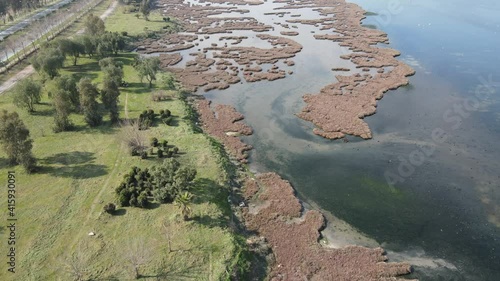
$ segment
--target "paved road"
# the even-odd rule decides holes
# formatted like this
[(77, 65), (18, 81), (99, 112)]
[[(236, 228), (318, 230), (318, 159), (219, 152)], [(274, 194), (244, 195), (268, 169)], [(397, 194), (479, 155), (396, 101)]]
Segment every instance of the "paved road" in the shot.
[[(25, 68), (0, 85), (0, 94), (1, 94), (10, 89), (19, 81), (29, 76), (34, 73), (34, 69), (31, 64)], [(118, 4), (118, 0), (115, 0), (101, 16), (100, 14), (100, 18), (104, 20), (115, 10)], [(83, 33), (83, 29), (79, 31), (78, 32), (79, 34)], [(129, 114), (126, 111), (127, 115)], [(128, 97), (127, 95), (127, 99), (128, 101)]]
[(51, 13), (57, 10), (63, 6), (74, 1), (75, 0), (62, 0), (50, 6), (49, 6), (44, 10), (38, 13), (33, 15), (27, 19), (24, 20), (12, 26), (7, 29), (0, 32), (0, 41), (3, 41), (6, 37), (15, 33), (25, 28), (35, 21), (42, 18)]

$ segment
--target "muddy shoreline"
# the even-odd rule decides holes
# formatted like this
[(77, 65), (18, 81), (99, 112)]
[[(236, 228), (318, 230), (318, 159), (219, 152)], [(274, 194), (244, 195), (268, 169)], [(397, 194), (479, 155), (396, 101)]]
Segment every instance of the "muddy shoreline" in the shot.
[[(159, 53), (163, 68), (173, 73), (178, 81), (187, 89), (193, 92), (199, 90), (225, 89), (236, 83), (282, 79), (294, 74), (288, 67), (295, 65), (293, 58), (303, 47), (291, 38), (300, 34), (294, 31), (279, 32), (282, 36), (265, 34), (275, 28), (259, 22), (255, 18), (243, 16), (249, 11), (235, 6), (207, 5), (213, 3), (260, 5), (262, 2), (249, 2), (242, 0), (200, 2), (200, 4), (187, 4), (180, 0), (169, 1), (159, 0), (159, 5), (168, 16), (178, 18), (183, 24), (183, 29), (191, 34), (166, 34), (159, 40), (144, 40), (138, 51), (145, 54)], [(241, 216), (247, 228), (263, 238), (272, 251), (274, 261), (269, 267), (269, 280), (399, 280), (398, 276), (411, 273), (411, 265), (407, 263), (388, 263), (383, 249), (352, 246), (333, 248), (324, 247), (320, 242), (321, 232), (326, 222), (323, 214), (314, 210), (305, 211), (292, 186), (275, 172), (242, 177), (244, 184), (242, 191), (245, 204), (240, 205)], [(342, 56), (367, 73), (348, 76), (336, 76), (338, 82), (324, 87), (319, 94), (303, 96), (307, 105), (298, 116), (313, 123), (317, 126), (313, 133), (330, 139), (341, 138), (348, 134), (370, 139), (372, 133), (362, 118), (375, 113), (376, 102), (387, 91), (408, 83), (407, 76), (413, 74), (413, 70), (395, 59), (397, 51), (372, 47), (376, 44), (388, 41), (384, 33), (361, 27), (364, 11), (356, 5), (346, 3), (342, 0), (325, 1), (321, 0), (301, 1), (278, 0), (273, 3), (283, 3), (274, 14), (280, 17), (288, 13), (279, 10), (290, 9), (299, 14), (301, 8), (314, 8), (326, 16), (335, 14), (335, 19), (327, 17), (316, 20), (293, 19), (287, 22), (322, 26), (321, 30), (328, 34), (315, 34), (315, 40), (332, 40), (355, 52)], [(243, 122), (243, 116), (229, 105), (212, 105), (208, 100), (198, 99), (194, 105), (200, 116), (201, 125), (205, 132), (217, 138), (238, 161), (246, 163), (247, 153), (252, 147), (242, 142), (239, 136), (252, 134), (252, 129)], [(228, 35), (238, 30), (257, 32), (256, 38), (269, 46), (266, 48), (238, 46), (249, 37)], [(193, 58), (187, 61), (184, 67), (175, 66), (184, 59), (179, 52), (198, 47), (197, 51), (188, 54)], [(217, 41), (205, 47), (200, 47), (203, 41), (222, 34)], [(237, 17), (226, 17), (228, 13), (242, 15)], [(345, 71), (345, 69), (332, 69), (332, 71)]]

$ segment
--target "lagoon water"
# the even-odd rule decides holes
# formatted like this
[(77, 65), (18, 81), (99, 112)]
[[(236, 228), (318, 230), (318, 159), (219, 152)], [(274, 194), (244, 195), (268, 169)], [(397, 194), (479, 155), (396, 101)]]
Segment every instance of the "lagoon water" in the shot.
[[(374, 13), (363, 22), (371, 28), (378, 28), (389, 34), (390, 47), (402, 51), (400, 59), (413, 66), (417, 72), (410, 80), (410, 85), (387, 93), (379, 103), (376, 115), (366, 118), (373, 132), (373, 140), (366, 140), (350, 137), (348, 143), (326, 140), (312, 134), (313, 125), (294, 116), (303, 106), (301, 95), (308, 93), (316, 93), (324, 86), (335, 81), (331, 67), (351, 67), (350, 63), (337, 57), (349, 51), (332, 42), (313, 40), (311, 31), (319, 30), (311, 26), (298, 25), (300, 36), (292, 37), (305, 47), (294, 59), (293, 75), (273, 82), (244, 83), (235, 85), (226, 90), (208, 92), (205, 96), (217, 103), (231, 104), (244, 114), (248, 123), (254, 128), (255, 134), (244, 139), (256, 148), (251, 154), (251, 168), (258, 172), (275, 171), (291, 182), (301, 198), (340, 218), (388, 250), (390, 260), (406, 260), (414, 264), (415, 272), (408, 277), (423, 280), (500, 280), (500, 70), (500, 56), (495, 53), (500, 43), (500, 2), (492, 0), (467, 1), (461, 0), (399, 0), (354, 0), (366, 10)], [(260, 16), (275, 4), (267, 3), (263, 6), (249, 7), (251, 15), (266, 23), (282, 22), (290, 17)], [(314, 18), (315, 12), (310, 10), (302, 14), (302, 18)], [(433, 132), (446, 133), (446, 139), (433, 137)]]

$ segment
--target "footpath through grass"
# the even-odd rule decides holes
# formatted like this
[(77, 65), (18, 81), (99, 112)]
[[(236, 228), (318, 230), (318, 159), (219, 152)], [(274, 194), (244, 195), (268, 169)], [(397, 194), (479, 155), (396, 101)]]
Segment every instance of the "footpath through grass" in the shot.
[[(126, 109), (130, 118), (136, 118), (143, 110), (152, 109), (156, 112), (162, 109), (169, 109), (174, 117), (172, 126), (161, 124), (144, 131), (146, 138), (155, 137), (168, 140), (169, 144), (177, 146), (181, 153), (177, 158), (182, 164), (194, 167), (198, 172), (194, 189), (193, 215), (190, 221), (183, 221), (178, 208), (172, 204), (152, 204), (151, 209), (121, 208), (112, 216), (103, 212), (103, 206), (109, 202), (116, 202), (114, 190), (132, 166), (147, 167), (160, 161), (155, 155), (145, 160), (130, 156), (120, 137), (120, 127), (111, 125), (107, 116), (104, 124), (96, 128), (86, 126), (82, 115), (72, 113), (71, 118), (76, 128), (71, 132), (53, 133), (53, 109), (48, 93), (44, 93), (41, 104), (36, 105), (36, 112), (31, 115), (13, 105), (11, 91), (0, 96), (0, 110), (17, 111), (29, 129), (34, 142), (33, 151), (41, 168), (39, 172), (28, 176), (20, 167), (9, 167), (4, 153), (0, 151), (0, 182), (6, 186), (8, 171), (15, 171), (16, 179), (16, 250), (16, 273), (7, 272), (7, 237), (11, 232), (4, 227), (0, 228), (2, 259), (0, 263), (0, 280), (73, 280), (68, 267), (77, 265), (83, 269), (85, 280), (131, 280), (133, 275), (131, 266), (126, 256), (140, 248), (145, 254), (144, 264), (140, 266), (140, 273), (146, 281), (162, 277), (166, 280), (218, 280), (226, 276), (228, 264), (234, 262), (236, 237), (229, 228), (230, 208), (227, 202), (227, 189), (223, 185), (224, 172), (218, 162), (208, 137), (199, 133), (193, 133), (186, 117), (186, 107), (174, 91), (172, 100), (153, 102), (151, 98), (152, 89), (140, 82), (132, 65), (135, 53), (122, 53), (115, 57), (124, 64), (124, 79), (130, 86), (121, 89), (120, 102), (120, 117), (124, 118)], [(74, 75), (78, 79), (84, 76), (91, 77), (97, 84), (102, 80), (97, 59), (81, 58), (74, 68), (68, 59), (62, 73)], [(0, 195), (0, 216), (5, 224), (7, 220), (7, 192), (4, 188)]]

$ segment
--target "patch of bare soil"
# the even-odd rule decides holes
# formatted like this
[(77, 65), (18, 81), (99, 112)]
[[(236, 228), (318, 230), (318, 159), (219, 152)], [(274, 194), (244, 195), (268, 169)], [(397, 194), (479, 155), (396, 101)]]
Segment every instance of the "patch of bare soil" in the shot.
[(320, 235), (320, 230), (324, 227), (325, 221), (322, 215), (316, 211), (303, 212), (302, 205), (296, 197), (290, 184), (274, 173), (258, 174), (256, 179), (247, 178), (245, 182), (244, 195), (249, 207), (243, 207), (243, 214), (247, 227), (266, 238), (268, 244), (272, 249), (275, 261), (271, 266), (269, 279), (274, 281), (283, 280), (299, 280), (372, 281), (407, 280), (396, 277), (411, 272), (411, 266), (406, 263), (388, 263), (383, 249), (379, 248), (372, 249), (358, 246), (350, 246), (339, 249), (325, 248), (319, 243)]

